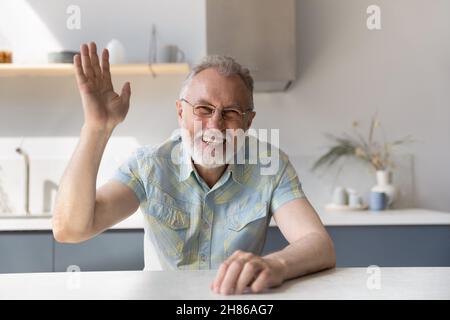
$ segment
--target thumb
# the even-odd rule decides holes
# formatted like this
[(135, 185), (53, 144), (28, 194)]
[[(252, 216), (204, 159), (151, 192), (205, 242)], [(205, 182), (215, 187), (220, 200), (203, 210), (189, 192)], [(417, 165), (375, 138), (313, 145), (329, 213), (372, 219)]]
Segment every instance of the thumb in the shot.
[(131, 89), (130, 82), (127, 82), (123, 85), (121, 93), (121, 98), (124, 103), (129, 104), (131, 93)]

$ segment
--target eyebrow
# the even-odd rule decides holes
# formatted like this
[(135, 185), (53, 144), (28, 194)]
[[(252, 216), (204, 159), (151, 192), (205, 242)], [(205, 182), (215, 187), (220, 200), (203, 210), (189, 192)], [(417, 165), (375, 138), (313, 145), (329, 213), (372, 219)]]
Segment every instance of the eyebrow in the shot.
[[(205, 99), (198, 99), (195, 104), (206, 104), (211, 106), (215, 106), (207, 100)], [(223, 108), (226, 109), (235, 108), (242, 109), (241, 107), (238, 103), (232, 102), (234, 103), (230, 105)]]

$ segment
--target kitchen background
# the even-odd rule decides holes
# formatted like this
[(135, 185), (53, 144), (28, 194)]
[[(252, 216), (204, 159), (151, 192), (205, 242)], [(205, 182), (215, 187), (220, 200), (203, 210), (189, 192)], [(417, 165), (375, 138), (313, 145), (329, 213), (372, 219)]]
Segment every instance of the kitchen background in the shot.
[[(330, 198), (333, 188), (340, 183), (357, 183), (368, 188), (363, 193), (376, 182), (374, 176), (364, 166), (352, 163), (340, 175), (340, 181), (335, 181), (335, 173), (310, 173), (310, 165), (325, 149), (329, 142), (323, 137), (326, 132), (338, 134), (350, 130), (354, 121), (358, 121), (362, 132), (368, 131), (371, 117), (377, 113), (388, 139), (397, 139), (409, 134), (416, 140), (398, 156), (400, 166), (394, 174), (394, 180), (403, 193), (396, 206), (400, 208), (421, 208), (450, 212), (450, 171), (448, 167), (450, 159), (450, 0), (434, 0), (432, 4), (424, 0), (348, 0), (342, 1), (320, 0), (297, 0), (296, 5), (296, 41), (297, 79), (286, 92), (255, 93), (256, 117), (253, 128), (280, 128), (280, 147), (287, 152), (298, 171), (305, 190), (319, 212)], [(48, 52), (58, 50), (78, 50), (80, 43), (94, 40), (102, 48), (114, 37), (125, 45), (127, 63), (147, 63), (152, 24), (156, 25), (158, 44), (176, 44), (184, 51), (187, 64), (197, 62), (206, 52), (206, 0), (187, 1), (183, 0), (116, 1), (112, 6), (111, 1), (65, 0), (57, 1), (19, 0), (2, 0), (0, 4), (0, 39), (8, 41), (13, 49), (14, 61), (18, 63), (44, 63)], [(1, 158), (6, 163), (9, 156), (13, 156), (15, 165), (20, 156), (10, 152), (15, 145), (28, 146), (35, 164), (70, 156), (83, 121), (81, 104), (74, 77), (0, 77), (0, 144)], [(175, 104), (184, 75), (160, 75), (155, 78), (147, 76), (114, 76), (116, 90), (126, 81), (131, 81), (132, 94), (130, 111), (125, 121), (115, 130), (114, 137), (119, 138), (109, 164), (101, 177), (103, 182), (111, 171), (135, 145), (158, 144), (167, 138), (177, 126)], [(30, 205), (36, 212), (45, 207), (41, 189), (47, 173), (56, 184), (55, 171), (64, 169), (55, 164), (46, 166), (41, 164), (40, 177), (33, 177)], [(366, 8), (374, 3), (381, 8), (381, 30), (368, 30)], [(81, 10), (81, 30), (70, 30), (65, 26), (69, 14), (65, 12), (70, 5), (78, 5)], [(23, 191), (23, 186), (18, 183), (15, 188)], [(49, 138), (60, 138), (49, 144)], [(41, 181), (34, 188), (33, 181)]]
[[(254, 128), (282, 128), (280, 135), (281, 147), (293, 158), (319, 155), (326, 143), (323, 132), (340, 133), (349, 129), (354, 120), (361, 121), (361, 125), (367, 128), (372, 115), (377, 111), (387, 134), (393, 139), (410, 133), (417, 141), (406, 150), (414, 155), (414, 206), (450, 211), (450, 197), (446, 196), (450, 188), (450, 150), (449, 146), (450, 128), (450, 40), (450, 2), (446, 0), (434, 1), (431, 7), (424, 0), (376, 1), (382, 10), (382, 30), (372, 32), (366, 28), (366, 9), (373, 1), (348, 0), (339, 2), (323, 0), (297, 1), (297, 80), (287, 92), (275, 93), (256, 93), (255, 100), (257, 115)], [(14, 59), (25, 62), (39, 62), (46, 58), (46, 52), (59, 49), (77, 50), (80, 43), (95, 40), (102, 48), (113, 38), (119, 39), (126, 47), (127, 60), (131, 62), (147, 62), (151, 23), (156, 24), (160, 43), (176, 43), (186, 54), (188, 63), (198, 61), (205, 53), (205, 1), (143, 1), (133, 0), (115, 3), (112, 8), (107, 1), (97, 0), (93, 6), (87, 1), (7, 1), (3, 1), (0, 13), (0, 31), (15, 45)], [(25, 78), (0, 78), (0, 137), (77, 137), (82, 123), (82, 111), (74, 77)], [(166, 139), (177, 125), (174, 104), (183, 76), (160, 76), (155, 79), (139, 76), (114, 77), (117, 88), (126, 80), (131, 81), (133, 90), (131, 110), (126, 120), (115, 132), (115, 136), (133, 136), (142, 144), (156, 144)], [(66, 29), (66, 9), (71, 3), (81, 7), (81, 30)], [(308, 191), (308, 182), (303, 180), (304, 188)]]

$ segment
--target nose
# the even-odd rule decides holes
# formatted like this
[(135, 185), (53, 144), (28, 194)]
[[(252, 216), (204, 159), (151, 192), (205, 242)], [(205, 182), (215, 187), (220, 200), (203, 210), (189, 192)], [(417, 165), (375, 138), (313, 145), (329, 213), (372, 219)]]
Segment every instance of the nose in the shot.
[(221, 130), (224, 129), (224, 121), (221, 110), (215, 110), (215, 111), (209, 120), (209, 124), (208, 127), (217, 129)]

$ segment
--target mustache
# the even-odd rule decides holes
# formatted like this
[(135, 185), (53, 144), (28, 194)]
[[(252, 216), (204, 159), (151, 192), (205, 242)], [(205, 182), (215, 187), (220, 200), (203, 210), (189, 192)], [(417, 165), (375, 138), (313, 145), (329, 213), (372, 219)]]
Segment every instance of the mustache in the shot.
[(194, 138), (193, 136), (194, 141), (198, 142), (200, 140), (227, 142), (231, 141), (235, 138), (240, 136), (244, 136), (245, 132), (241, 129), (231, 129), (221, 130), (223, 131), (216, 129), (206, 129), (198, 132), (194, 132)]

